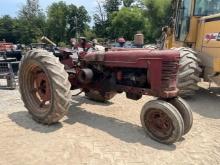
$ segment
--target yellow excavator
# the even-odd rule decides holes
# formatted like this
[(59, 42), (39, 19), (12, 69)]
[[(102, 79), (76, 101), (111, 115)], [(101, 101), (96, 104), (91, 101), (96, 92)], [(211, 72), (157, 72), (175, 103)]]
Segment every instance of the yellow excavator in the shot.
[(180, 94), (185, 95), (192, 95), (194, 91), (198, 89), (197, 84), (202, 78), (208, 82), (214, 82), (220, 86), (220, 0), (172, 0), (172, 5), (173, 15), (170, 21), (169, 25), (163, 28), (163, 33), (160, 45), (160, 49), (174, 49), (179, 51), (181, 56), (180, 64), (180, 68), (178, 80), (178, 86), (180, 90)]

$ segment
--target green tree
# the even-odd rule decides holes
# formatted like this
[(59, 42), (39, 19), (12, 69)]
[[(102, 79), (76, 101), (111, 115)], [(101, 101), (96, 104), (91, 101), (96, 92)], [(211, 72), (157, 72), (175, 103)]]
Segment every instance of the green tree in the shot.
[(62, 42), (68, 43), (70, 38), (75, 37), (78, 32), (78, 36), (83, 34), (83, 33), (88, 26), (88, 24), (90, 21), (90, 17), (88, 14), (87, 10), (82, 6), (78, 7), (72, 4), (68, 6), (65, 2), (61, 1), (57, 3), (53, 3), (48, 9), (48, 36), (57, 43)]
[(15, 24), (15, 20), (8, 15), (6, 15), (1, 18), (0, 19), (0, 40), (4, 39), (9, 42), (16, 42), (14, 30), (16, 22)]
[(121, 4), (122, 4), (122, 1), (120, 0), (107, 0), (101, 1), (97, 0), (97, 5), (96, 12), (93, 17), (95, 23), (94, 30), (98, 37), (107, 38), (112, 38), (113, 34), (114, 36), (113, 31), (111, 25), (112, 19), (112, 15), (114, 12), (118, 12)]
[(77, 8), (78, 7), (74, 5), (70, 5), (68, 8), (68, 12), (69, 12), (67, 17), (68, 29), (68, 37), (70, 38), (77, 35), (77, 38), (80, 34), (81, 36), (88, 27), (88, 24), (91, 20), (90, 16), (89, 16), (87, 11), (84, 6), (81, 6)]
[(128, 40), (133, 40), (134, 36), (137, 32), (138, 31), (142, 31), (143, 33), (147, 33), (148, 25), (148, 21), (143, 15), (143, 14), (142, 10), (136, 7), (131, 7), (133, 8), (122, 8), (119, 12), (115, 12), (112, 16), (112, 28), (114, 33), (113, 36), (115, 38), (122, 36), (126, 38)]
[(162, 32), (161, 31), (162, 27), (168, 24), (167, 20), (168, 21), (171, 15), (172, 10), (171, 9), (171, 0), (142, 0), (143, 5), (142, 8), (143, 8), (145, 12), (145, 16), (149, 19), (150, 25), (149, 29), (150, 31), (147, 36), (148, 40), (152, 42), (156, 42), (154, 41), (159, 38)]
[(107, 18), (107, 14), (104, 8), (104, 4), (103, 1), (97, 1), (97, 6), (95, 11), (95, 15), (94, 13), (93, 18), (95, 26), (93, 27), (94, 31), (98, 37), (107, 37), (108, 33), (107, 32), (107, 28), (109, 24)]
[(53, 3), (48, 9), (47, 16), (48, 17), (47, 22), (48, 26), (47, 33), (49, 37), (50, 38), (57, 43), (61, 42), (62, 41), (66, 41), (67, 39), (67, 32), (68, 26), (67, 28), (68, 23), (67, 23), (69, 11), (68, 12), (68, 7), (65, 2), (61, 1), (57, 3)]
[(131, 7), (131, 5), (136, 1), (134, 0), (123, 0), (123, 3), (124, 7)]
[(119, 11), (119, 8), (122, 2), (120, 1), (122, 0), (105, 0), (104, 3), (104, 5), (103, 6), (107, 14), (107, 15), (111, 15), (113, 12), (118, 11)]
[(95, 30), (91, 30), (88, 26), (84, 31), (83, 33), (86, 38), (91, 41), (92, 40), (95, 38), (97, 38), (97, 36), (94, 31)]
[(20, 39), (19, 40), (24, 43), (26, 43), (37, 42), (42, 35), (44, 35), (45, 31), (46, 18), (44, 14), (40, 8), (38, 0), (26, 0), (26, 4), (23, 6), (19, 12), (17, 27), (22, 35)]
[(26, 0), (26, 4), (22, 7), (19, 13), (20, 17), (24, 17), (28, 20), (31, 21), (32, 18), (37, 16), (38, 15), (40, 11), (39, 0)]

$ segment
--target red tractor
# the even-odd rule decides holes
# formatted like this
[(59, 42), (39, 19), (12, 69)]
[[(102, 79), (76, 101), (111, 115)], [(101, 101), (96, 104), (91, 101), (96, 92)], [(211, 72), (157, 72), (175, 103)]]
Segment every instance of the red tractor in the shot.
[(167, 144), (171, 144), (177, 141), (191, 129), (193, 120), (192, 115), (192, 111), (185, 101), (177, 96), (178, 90), (176, 86), (176, 82), (179, 63), (179, 52), (171, 50), (129, 50), (124, 49), (114, 50), (106, 50), (106, 52), (90, 51), (83, 51), (75, 54), (63, 48), (59, 54), (54, 54), (44, 50), (33, 50), (27, 53), (22, 59), (20, 67), (19, 76), (20, 92), (25, 106), (36, 121), (45, 124), (52, 124), (57, 122), (66, 115), (71, 105), (71, 100), (72, 96), (70, 91), (78, 89), (91, 99), (98, 101), (105, 101), (109, 100), (119, 93), (125, 92), (128, 99), (140, 100), (143, 95), (148, 95), (155, 96), (156, 100), (151, 101), (145, 104), (140, 114), (141, 123), (144, 129), (149, 136), (159, 142)]

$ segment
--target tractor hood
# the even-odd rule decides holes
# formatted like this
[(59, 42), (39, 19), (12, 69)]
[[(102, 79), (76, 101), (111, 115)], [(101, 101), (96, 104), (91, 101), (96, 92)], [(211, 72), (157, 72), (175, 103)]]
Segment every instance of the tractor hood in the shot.
[(131, 50), (112, 51), (104, 52), (95, 52), (89, 53), (84, 56), (83, 60), (88, 63), (95, 62), (101, 63), (106, 66), (118, 67), (147, 68), (147, 67), (151, 62), (151, 60), (168, 61), (180, 62), (179, 61), (179, 57), (180, 55), (178, 51), (172, 50), (149, 50), (145, 49), (141, 50), (135, 50), (129, 49)]

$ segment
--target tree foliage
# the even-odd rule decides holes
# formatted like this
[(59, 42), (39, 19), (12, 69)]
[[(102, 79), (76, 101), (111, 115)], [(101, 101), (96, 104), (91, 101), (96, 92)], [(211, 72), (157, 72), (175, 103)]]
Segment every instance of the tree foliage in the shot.
[(116, 11), (119, 11), (119, 8), (122, 2), (120, 1), (122, 0), (105, 0), (104, 3), (104, 5), (103, 6), (108, 16), (111, 16), (109, 15)]
[(171, 0), (97, 0), (97, 5), (93, 19), (94, 25), (92, 29), (88, 26), (91, 19), (87, 11), (83, 5), (79, 7), (72, 4), (66, 4), (65, 1), (59, 1), (51, 4), (47, 9), (46, 14), (40, 7), (39, 0), (26, 0), (26, 3), (21, 8), (17, 17), (13, 18), (7, 15), (0, 17), (0, 40), (5, 39), (8, 41), (16, 43), (23, 43), (28, 44), (34, 42), (38, 42), (42, 35), (46, 35), (57, 43), (63, 42), (68, 43), (70, 38), (83, 35), (89, 38), (87, 39), (92, 39), (96, 37), (102, 38), (115, 39), (122, 36), (129, 40), (133, 40), (133, 35), (138, 31), (144, 32), (146, 42), (153, 42), (161, 36), (161, 28), (167, 24), (171, 13), (170, 7)]
[(8, 15), (3, 16), (0, 20), (0, 38), (5, 39), (7, 39), (7, 41), (12, 42), (16, 42), (16, 38), (17, 38), (19, 34), (18, 35), (18, 31), (16, 31), (17, 21), (12, 18)]
[(131, 7), (131, 5), (136, 1), (134, 0), (123, 0), (123, 6), (126, 7)]
[(70, 5), (69, 8), (69, 13), (67, 17), (68, 29), (68, 37), (70, 38), (74, 36), (83, 34), (83, 33), (87, 28), (88, 27), (87, 23), (90, 22), (91, 19), (87, 11), (84, 6), (80, 6), (78, 9), (75, 5)]
[(82, 6), (78, 7), (72, 4), (68, 5), (64, 2), (62, 1), (57, 3), (53, 3), (48, 9), (48, 33), (49, 37), (53, 39), (56, 42), (62, 42), (60, 41), (68, 42), (69, 38), (75, 37), (77, 32), (79, 34), (77, 35), (83, 34), (83, 33), (88, 26), (87, 23), (90, 22), (90, 17), (88, 14), (87, 10)]
[(115, 37), (120, 37), (120, 36), (124, 37), (129, 40), (133, 40), (134, 34), (135, 34), (139, 31), (146, 32), (148, 24), (148, 21), (144, 16), (141, 9), (135, 7), (133, 8), (122, 8), (119, 12), (115, 12), (112, 16), (112, 28), (114, 32)]
[[(138, 31), (142, 31), (145, 35), (146, 42), (155, 42), (160, 36), (162, 27), (166, 25), (169, 18), (171, 14), (170, 12), (171, 0), (113, 0), (115, 1), (107, 0), (101, 1), (103, 2), (98, 1), (97, 9), (94, 18), (95, 25), (94, 28), (96, 34), (100, 37), (107, 38), (112, 38), (110, 39), (116, 38), (120, 36), (124, 36), (128, 39), (132, 39), (134, 34)], [(121, 7), (122, 2), (124, 7)]]
[(67, 26), (67, 21), (68, 11), (68, 7), (65, 2), (61, 1), (57, 3), (54, 3), (50, 6), (49, 6), (47, 15), (48, 19), (47, 21), (48, 25), (47, 33), (50, 38), (56, 42), (60, 42), (65, 40), (67, 36), (67, 30), (66, 32)]
[(149, 33), (150, 32), (147, 37), (151, 41), (155, 41), (155, 39), (159, 38), (161, 34), (161, 30), (163, 26), (167, 25), (169, 18), (171, 15), (171, 0), (142, 0), (143, 6), (145, 12), (145, 16), (149, 19), (150, 25)]
[(19, 13), (19, 16), (24, 18), (30, 21), (31, 21), (33, 17), (37, 17), (40, 12), (39, 0), (26, 0), (26, 4), (22, 7)]
[(108, 22), (107, 13), (104, 7), (105, 4), (101, 1), (97, 0), (97, 6), (95, 12), (94, 16), (93, 14), (94, 24), (94, 31), (98, 37), (106, 37), (108, 35), (107, 28), (109, 23)]
[[(170, 12), (171, 0), (123, 0), (119, 1), (119, 0), (112, 1), (108, 0), (104, 0), (100, 6), (100, 1), (98, 4), (99, 11), (94, 16), (95, 25), (94, 28), (96, 33), (99, 37), (108, 38), (116, 38), (120, 36), (128, 37), (126, 39), (131, 39), (134, 34), (139, 30), (145, 34), (145, 38), (147, 42), (155, 42), (160, 36), (162, 27), (166, 25), (169, 18), (171, 14)], [(122, 2), (124, 7), (120, 9)], [(102, 16), (106, 16), (104, 20)]]
[(27, 43), (33, 42), (37, 42), (40, 37), (40, 36), (44, 35), (45, 32), (46, 18), (44, 14), (40, 8), (38, 0), (26, 0), (26, 4), (23, 6), (19, 12), (18, 20), (19, 20), (18, 24), (18, 28), (21, 33), (23, 34), (20, 39), (20, 42)]

